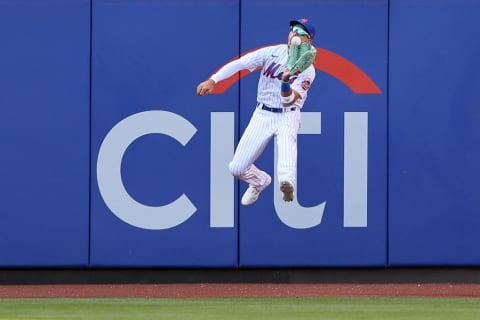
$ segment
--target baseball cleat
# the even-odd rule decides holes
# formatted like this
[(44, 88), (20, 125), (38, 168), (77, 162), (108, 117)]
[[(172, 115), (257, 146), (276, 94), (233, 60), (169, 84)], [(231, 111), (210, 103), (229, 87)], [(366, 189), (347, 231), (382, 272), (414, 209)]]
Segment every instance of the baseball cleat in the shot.
[(281, 183), (280, 190), (282, 191), (283, 195), (283, 200), (287, 202), (289, 202), (293, 201), (294, 197), (293, 193), (294, 189), (291, 183), (290, 183), (286, 181)]
[(259, 189), (251, 185), (249, 187), (245, 192), (243, 196), (242, 195), (241, 204), (245, 206), (250, 205), (257, 201), (258, 198), (260, 193), (271, 183), (271, 177), (267, 174), (267, 179), (265, 184), (263, 187), (263, 189)]

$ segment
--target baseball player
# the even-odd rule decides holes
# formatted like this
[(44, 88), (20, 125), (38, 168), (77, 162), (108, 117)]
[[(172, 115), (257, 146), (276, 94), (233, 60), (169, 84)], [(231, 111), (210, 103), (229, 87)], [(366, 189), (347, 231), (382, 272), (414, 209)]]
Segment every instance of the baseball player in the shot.
[(262, 67), (258, 86), (256, 106), (250, 121), (243, 134), (235, 151), (233, 158), (229, 164), (229, 170), (233, 176), (250, 184), (240, 201), (244, 205), (251, 205), (258, 199), (259, 195), (271, 182), (271, 176), (255, 166), (255, 162), (265, 149), (272, 137), (276, 137), (278, 151), (277, 174), (280, 184), (280, 189), (283, 193), (283, 200), (289, 202), (293, 200), (297, 173), (297, 136), (301, 121), (301, 110), (307, 98), (308, 91), (315, 77), (315, 69), (311, 63), (304, 71), (293, 74), (286, 67), (292, 40), (295, 36), (310, 45), (315, 34), (315, 28), (308, 19), (290, 20), (290, 30), (287, 43), (260, 48), (226, 64), (208, 79), (197, 86), (197, 95), (202, 96), (209, 94), (217, 83), (244, 69), (252, 71), (258, 67)]

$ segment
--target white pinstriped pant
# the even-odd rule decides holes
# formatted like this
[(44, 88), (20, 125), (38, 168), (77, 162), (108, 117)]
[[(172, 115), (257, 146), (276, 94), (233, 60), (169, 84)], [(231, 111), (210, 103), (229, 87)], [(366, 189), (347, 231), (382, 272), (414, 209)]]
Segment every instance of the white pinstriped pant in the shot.
[(281, 113), (275, 113), (257, 108), (253, 112), (252, 117), (239, 142), (232, 160), (229, 164), (229, 169), (232, 175), (246, 182), (260, 190), (264, 190), (267, 177), (267, 173), (257, 168), (254, 163), (262, 153), (272, 138), (276, 137), (277, 148), (278, 152), (277, 167), (277, 175), (280, 182), (287, 181), (296, 187), (297, 165), (297, 136), (301, 122), (301, 113), (299, 109), (292, 111)]

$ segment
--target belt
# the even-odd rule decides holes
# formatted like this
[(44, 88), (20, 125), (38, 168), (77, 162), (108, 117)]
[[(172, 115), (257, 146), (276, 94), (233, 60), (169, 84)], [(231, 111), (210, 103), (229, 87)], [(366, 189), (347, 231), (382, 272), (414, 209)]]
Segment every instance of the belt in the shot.
[(270, 107), (262, 103), (257, 103), (257, 108), (268, 111), (276, 113), (280, 113), (292, 111), (296, 110), (296, 107), (282, 108), (284, 107), (279, 108), (276, 108)]

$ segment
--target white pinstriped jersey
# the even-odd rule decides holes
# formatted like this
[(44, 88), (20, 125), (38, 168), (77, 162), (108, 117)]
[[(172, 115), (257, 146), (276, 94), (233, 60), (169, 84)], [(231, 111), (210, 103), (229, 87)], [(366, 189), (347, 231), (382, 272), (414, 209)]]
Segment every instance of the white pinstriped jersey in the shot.
[[(248, 53), (236, 60), (231, 61), (225, 65), (213, 75), (210, 77), (216, 82), (223, 80), (242, 70), (246, 69), (253, 71), (258, 67), (262, 68), (258, 84), (257, 97), (257, 102), (265, 104), (270, 107), (278, 108), (282, 108), (281, 97), (281, 81), (282, 77), (288, 57), (288, 48), (287, 44), (281, 44), (264, 47)], [(301, 97), (291, 106), (301, 109), (307, 97), (308, 90), (315, 77), (315, 70), (313, 65), (297, 76), (292, 76), (290, 79), (291, 88), (299, 93)]]

